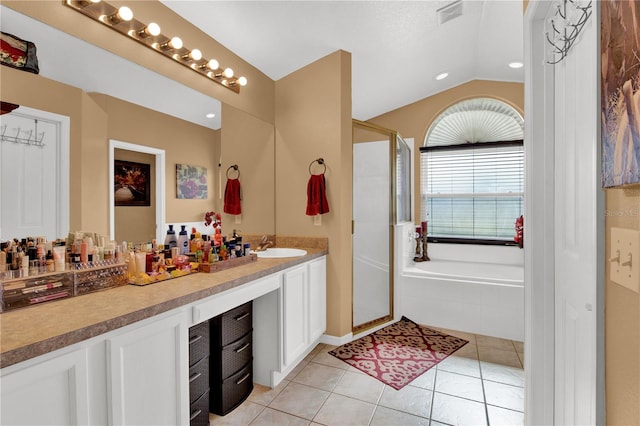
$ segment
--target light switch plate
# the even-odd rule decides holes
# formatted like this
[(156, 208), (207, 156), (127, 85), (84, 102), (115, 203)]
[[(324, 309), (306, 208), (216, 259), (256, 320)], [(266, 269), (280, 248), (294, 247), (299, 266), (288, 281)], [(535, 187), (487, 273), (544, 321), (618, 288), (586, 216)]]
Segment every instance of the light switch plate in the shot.
[[(640, 231), (618, 228), (611, 228), (611, 236), (610, 275), (610, 279), (618, 284), (636, 292), (640, 292)], [(631, 265), (625, 265), (630, 259)]]

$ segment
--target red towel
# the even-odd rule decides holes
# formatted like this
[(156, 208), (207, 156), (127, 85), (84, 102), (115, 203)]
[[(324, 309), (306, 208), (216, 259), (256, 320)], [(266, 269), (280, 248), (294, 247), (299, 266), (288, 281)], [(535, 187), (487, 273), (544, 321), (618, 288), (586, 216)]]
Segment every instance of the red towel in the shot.
[(319, 175), (311, 175), (307, 187), (307, 195), (308, 199), (307, 202), (306, 215), (312, 216), (329, 212), (329, 207), (326, 195), (325, 182), (324, 173)]
[(241, 215), (241, 194), (240, 183), (239, 179), (227, 179), (225, 190), (224, 199), (224, 206), (223, 211), (228, 214), (235, 215)]

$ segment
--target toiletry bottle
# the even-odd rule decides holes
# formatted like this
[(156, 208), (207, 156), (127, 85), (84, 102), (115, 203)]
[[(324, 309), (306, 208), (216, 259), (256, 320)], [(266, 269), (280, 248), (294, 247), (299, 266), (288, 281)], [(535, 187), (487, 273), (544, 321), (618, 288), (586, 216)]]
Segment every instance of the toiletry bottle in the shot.
[(166, 237), (164, 243), (165, 248), (169, 248), (169, 249), (177, 246), (178, 242), (175, 234), (175, 230), (173, 229), (173, 225), (169, 225), (169, 229), (167, 232)]
[(222, 243), (222, 237), (220, 228), (216, 228), (214, 238), (214, 245), (218, 247), (220, 247)]
[(186, 229), (186, 225), (181, 225), (181, 230), (178, 237), (177, 242), (179, 244), (177, 244), (180, 249), (180, 253), (183, 254), (187, 254), (189, 250), (189, 241)]

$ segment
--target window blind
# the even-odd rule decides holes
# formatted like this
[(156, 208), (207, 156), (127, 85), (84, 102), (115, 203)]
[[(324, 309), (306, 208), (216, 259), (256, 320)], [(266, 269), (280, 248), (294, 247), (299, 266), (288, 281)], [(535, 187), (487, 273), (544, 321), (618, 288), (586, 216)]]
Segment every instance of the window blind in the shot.
[(514, 236), (514, 221), (522, 214), (524, 190), (524, 154), (522, 140), (513, 142), (495, 142), (421, 148), (421, 173), (422, 219), (429, 222), (428, 236), (434, 238), (440, 237), (460, 239), (512, 241)]

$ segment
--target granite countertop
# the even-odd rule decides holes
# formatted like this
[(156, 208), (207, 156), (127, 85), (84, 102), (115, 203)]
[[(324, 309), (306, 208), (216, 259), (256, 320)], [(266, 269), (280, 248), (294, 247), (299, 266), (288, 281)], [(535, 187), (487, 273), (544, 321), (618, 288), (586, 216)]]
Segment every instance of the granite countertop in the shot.
[(212, 273), (198, 273), (144, 286), (128, 285), (21, 309), (0, 314), (0, 367), (3, 368), (102, 334), (110, 331), (214, 295), (299, 264), (328, 254), (327, 248), (311, 248), (301, 247), (307, 249), (307, 255), (293, 258), (260, 258), (256, 261), (240, 266)]

